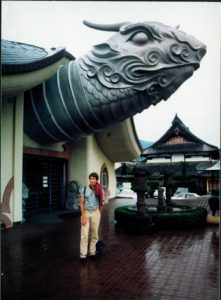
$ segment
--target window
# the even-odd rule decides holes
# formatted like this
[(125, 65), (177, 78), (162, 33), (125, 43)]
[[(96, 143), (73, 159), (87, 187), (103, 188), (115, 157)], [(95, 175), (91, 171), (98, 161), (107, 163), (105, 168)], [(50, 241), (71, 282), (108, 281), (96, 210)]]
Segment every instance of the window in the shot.
[(106, 165), (107, 164), (103, 164), (102, 168), (101, 169), (101, 177), (100, 175), (101, 179), (101, 183), (105, 192), (106, 191), (108, 190), (108, 171)]

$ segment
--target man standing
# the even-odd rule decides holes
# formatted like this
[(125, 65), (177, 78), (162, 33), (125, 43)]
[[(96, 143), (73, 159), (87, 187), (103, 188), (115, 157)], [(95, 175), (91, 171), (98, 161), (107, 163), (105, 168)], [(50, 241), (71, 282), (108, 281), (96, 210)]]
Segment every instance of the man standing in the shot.
[(88, 250), (89, 247), (89, 257), (93, 259), (96, 257), (96, 244), (98, 241), (98, 233), (100, 222), (100, 220), (103, 208), (103, 191), (102, 187), (98, 182), (99, 177), (97, 173), (94, 172), (89, 175), (89, 184), (82, 189), (81, 194), (80, 200), (81, 222), (81, 229), (80, 252), (80, 261), (85, 262), (87, 258)]

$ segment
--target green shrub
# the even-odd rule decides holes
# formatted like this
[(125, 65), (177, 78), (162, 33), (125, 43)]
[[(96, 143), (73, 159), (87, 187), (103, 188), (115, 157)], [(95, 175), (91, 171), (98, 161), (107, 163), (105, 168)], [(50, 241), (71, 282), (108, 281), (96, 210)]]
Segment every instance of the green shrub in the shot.
[[(178, 212), (158, 212), (157, 210), (153, 211), (148, 211), (148, 215), (152, 218), (152, 227), (159, 229), (166, 229), (189, 228), (193, 228), (205, 225), (206, 224), (207, 210), (202, 207), (193, 208), (189, 207), (189, 209), (185, 206), (182, 207), (186, 209)], [(140, 228), (141, 224), (136, 212), (131, 206), (123, 206), (115, 209), (114, 214), (117, 225), (130, 228)], [(178, 207), (180, 206), (175, 206)]]

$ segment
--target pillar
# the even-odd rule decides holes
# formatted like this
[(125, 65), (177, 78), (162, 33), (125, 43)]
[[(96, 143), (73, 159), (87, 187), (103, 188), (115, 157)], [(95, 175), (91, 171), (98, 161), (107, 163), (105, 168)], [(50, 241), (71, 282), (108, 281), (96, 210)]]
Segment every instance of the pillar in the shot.
[(13, 221), (15, 222), (22, 221), (22, 186), (23, 164), (23, 115), (24, 101), (24, 97), (23, 92), (16, 97), (16, 99), (14, 109), (14, 145), (13, 162), (14, 184), (14, 191), (13, 208), (14, 206), (13, 213)]

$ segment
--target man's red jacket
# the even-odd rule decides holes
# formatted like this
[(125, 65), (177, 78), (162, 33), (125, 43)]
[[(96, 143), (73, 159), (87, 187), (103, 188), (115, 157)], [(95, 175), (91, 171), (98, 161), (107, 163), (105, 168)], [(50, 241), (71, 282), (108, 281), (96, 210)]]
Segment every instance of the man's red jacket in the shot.
[(96, 184), (94, 189), (95, 191), (95, 196), (99, 198), (100, 206), (103, 206), (104, 201), (103, 194), (103, 189), (101, 184), (97, 183)]

